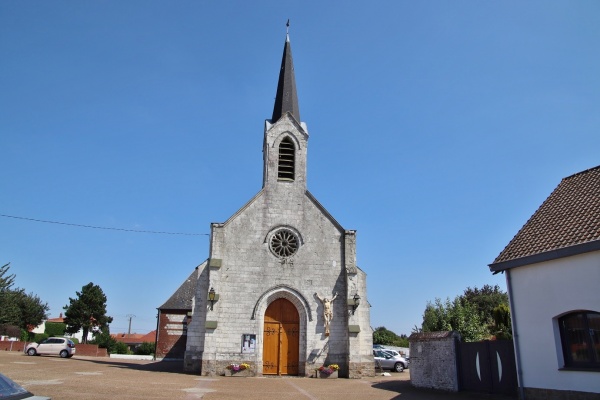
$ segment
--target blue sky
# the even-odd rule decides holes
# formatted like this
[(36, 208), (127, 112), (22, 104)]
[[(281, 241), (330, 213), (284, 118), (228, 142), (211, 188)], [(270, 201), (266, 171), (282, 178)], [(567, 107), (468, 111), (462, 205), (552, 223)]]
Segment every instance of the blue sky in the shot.
[[(0, 148), (2, 152), (0, 214), (109, 228), (208, 234), (210, 222), (224, 222), (261, 188), (263, 123), (271, 116), (288, 17), (301, 114), (309, 129), (308, 188), (345, 229), (356, 229), (358, 265), (367, 272), (372, 324), (407, 334), (419, 324), (427, 301), (456, 296), (468, 287), (498, 284), (505, 289), (504, 275), (491, 275), (488, 266), (563, 177), (600, 164), (600, 3), (596, 1), (380, 1), (376, 2), (236, 1), (0, 1)], [(208, 236), (152, 234), (76, 227), (0, 217), (0, 266), (9, 261), (18, 285), (48, 301), (53, 318), (88, 281), (100, 285), (107, 296), (112, 333), (126, 331), (132, 313), (132, 330), (143, 334), (156, 327), (156, 310), (208, 254)]]

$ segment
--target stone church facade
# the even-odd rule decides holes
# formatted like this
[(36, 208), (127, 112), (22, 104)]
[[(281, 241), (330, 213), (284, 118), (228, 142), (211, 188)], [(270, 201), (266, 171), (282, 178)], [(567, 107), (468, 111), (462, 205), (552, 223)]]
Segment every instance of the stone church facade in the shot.
[(225, 222), (211, 224), (209, 259), (195, 270), (197, 281), (188, 324), (184, 362), (184, 370), (210, 376), (223, 374), (229, 364), (248, 363), (255, 375), (283, 375), (312, 376), (321, 365), (339, 364), (339, 376), (354, 378), (374, 375), (369, 305), (367, 299), (366, 274), (356, 266), (356, 231), (344, 229), (308, 191), (306, 175), (308, 129), (300, 117), (289, 35), (285, 43), (273, 114), (270, 120), (265, 121), (263, 149), (263, 187), (255, 196)]

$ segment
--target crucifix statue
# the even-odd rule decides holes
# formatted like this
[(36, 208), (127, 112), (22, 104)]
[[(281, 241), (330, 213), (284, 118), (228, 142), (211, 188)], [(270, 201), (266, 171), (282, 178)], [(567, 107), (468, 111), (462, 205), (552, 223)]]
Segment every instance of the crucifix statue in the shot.
[(325, 335), (329, 337), (330, 330), (329, 332), (329, 327), (330, 323), (333, 318), (333, 313), (332, 304), (334, 300), (335, 300), (337, 296), (337, 291), (332, 299), (326, 297), (322, 298), (316, 293), (315, 294), (320, 301), (322, 302), (323, 306), (323, 313), (325, 324)]

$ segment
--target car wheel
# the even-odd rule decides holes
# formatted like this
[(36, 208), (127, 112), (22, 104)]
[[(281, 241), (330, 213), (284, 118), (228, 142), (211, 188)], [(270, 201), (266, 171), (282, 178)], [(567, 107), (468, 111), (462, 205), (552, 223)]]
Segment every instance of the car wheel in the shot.
[(61, 358), (67, 358), (69, 355), (68, 351), (66, 350), (62, 350), (59, 354)]
[(36, 354), (36, 350), (33, 348), (31, 348), (27, 350), (27, 354), (30, 356), (35, 356)]
[(403, 367), (402, 363), (399, 362), (394, 365), (394, 371), (397, 372), (403, 372), (404, 370), (404, 365)]

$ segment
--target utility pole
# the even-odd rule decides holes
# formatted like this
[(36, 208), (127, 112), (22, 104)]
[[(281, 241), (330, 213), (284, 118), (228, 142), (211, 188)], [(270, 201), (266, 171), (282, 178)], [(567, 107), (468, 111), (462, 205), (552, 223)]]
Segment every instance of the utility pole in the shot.
[(132, 314), (128, 314), (125, 316), (129, 318), (129, 325), (128, 332), (128, 336), (130, 336), (131, 332), (131, 326), (132, 318), (136, 317), (136, 316)]

